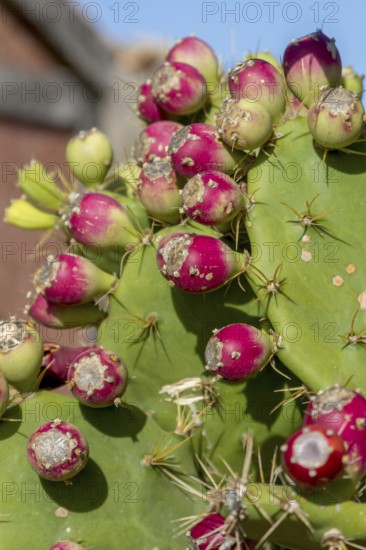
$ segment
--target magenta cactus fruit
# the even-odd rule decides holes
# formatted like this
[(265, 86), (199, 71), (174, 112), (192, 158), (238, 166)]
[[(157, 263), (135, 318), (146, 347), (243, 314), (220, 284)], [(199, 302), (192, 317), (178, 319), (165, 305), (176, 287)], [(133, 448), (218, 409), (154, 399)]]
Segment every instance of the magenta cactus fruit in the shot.
[(41, 387), (51, 387), (63, 385), (67, 380), (68, 370), (71, 364), (83, 353), (93, 350), (96, 346), (81, 346), (73, 348), (69, 347), (50, 344), (44, 344), (44, 357), (42, 362), (42, 366), (44, 370), (42, 373)]
[(282, 464), (284, 469), (291, 479), (298, 485), (307, 488), (312, 488), (325, 485), (339, 476), (343, 471), (346, 448), (344, 441), (334, 430), (320, 426), (314, 424), (303, 428), (295, 432), (281, 448), (282, 454)]
[(128, 377), (127, 370), (120, 357), (106, 351), (101, 348), (94, 347), (93, 349), (85, 351), (75, 359), (69, 367), (67, 380), (70, 388), (74, 396), (83, 404), (92, 407), (107, 407), (114, 404), (118, 404), (127, 387)]
[(176, 132), (183, 128), (181, 124), (171, 121), (158, 121), (143, 129), (140, 133), (134, 145), (134, 158), (141, 164), (152, 161), (155, 157), (164, 158), (167, 153), (167, 148)]
[(223, 530), (225, 522), (225, 518), (219, 514), (215, 513), (207, 516), (193, 527), (192, 528), (189, 533), (189, 545), (188, 550), (219, 550), (222, 545), (228, 540), (223, 533)]
[(237, 216), (244, 207), (244, 195), (234, 180), (221, 172), (210, 170), (196, 175), (188, 181), (181, 192), (183, 208), (187, 215), (192, 219), (204, 225), (218, 225), (226, 223), (230, 221)]
[(152, 123), (163, 120), (167, 119), (167, 114), (156, 102), (152, 94), (151, 88), (152, 84), (151, 78), (147, 80), (147, 81), (141, 84), (139, 90), (139, 94), (137, 102), (137, 110), (139, 117), (148, 123)]
[(241, 323), (236, 323), (224, 327), (218, 330), (213, 331), (213, 335), (208, 342), (205, 351), (206, 369), (222, 377), (227, 380), (244, 380), (253, 376), (267, 364), (273, 354), (274, 345), (269, 336), (264, 330), (260, 330), (253, 326)]
[(27, 449), (27, 454), (30, 465), (40, 477), (52, 481), (65, 481), (70, 479), (80, 472), (86, 465), (88, 459), (89, 453), (88, 443), (82, 433), (73, 425), (59, 419), (55, 420), (42, 425), (32, 433), (28, 440)]
[(166, 57), (167, 61), (171, 63), (178, 62), (184, 63), (192, 66), (199, 71), (208, 83), (216, 82), (218, 79), (219, 65), (216, 55), (210, 46), (202, 40), (194, 36), (190, 36), (178, 40), (174, 46), (169, 51)]
[(203, 171), (212, 170), (220, 171), (227, 174), (233, 174), (240, 160), (242, 160), (242, 155), (235, 151), (230, 150), (220, 139), (216, 128), (210, 124), (200, 123), (193, 123), (181, 129), (174, 135), (168, 148), (168, 152), (175, 170), (179, 174), (187, 178), (189, 178)]
[(90, 302), (93, 298), (108, 293), (116, 282), (116, 277), (105, 272), (96, 267), (92, 262), (81, 256), (66, 253), (55, 256), (49, 256), (46, 263), (36, 272), (35, 279), (35, 293), (41, 293), (50, 301), (62, 305), (75, 305)]
[(43, 345), (42, 340), (38, 332), (32, 324), (12, 317), (7, 321), (0, 321), (0, 370), (4, 375), (8, 383), (12, 385), (21, 392), (27, 392), (32, 390), (34, 386), (41, 367), (43, 355)]
[(309, 129), (316, 142), (323, 147), (327, 149), (341, 149), (355, 142), (361, 134), (364, 124), (364, 108), (357, 95), (350, 92), (343, 87), (339, 86), (322, 92), (318, 101), (311, 106), (308, 113), (308, 121)]
[(34, 292), (29, 295), (31, 302), (25, 309), (25, 313), (30, 316), (37, 322), (48, 327), (64, 329), (100, 323), (106, 316), (105, 312), (91, 302), (75, 306), (64, 306), (56, 304), (48, 300), (40, 293)]
[(270, 138), (272, 134), (272, 120), (269, 113), (266, 108), (259, 103), (250, 102), (242, 99), (238, 100), (230, 98), (224, 101), (215, 117), (216, 126), (219, 134), (223, 141), (232, 147), (244, 151), (251, 151), (263, 146)]
[(102, 249), (119, 249), (123, 251), (127, 245), (138, 242), (138, 237), (135, 229), (123, 205), (113, 198), (107, 195), (100, 193), (89, 192), (82, 195), (76, 195), (68, 211), (63, 215), (63, 219), (66, 226), (75, 240), (80, 243), (87, 246), (96, 246)]
[(177, 185), (177, 180), (175, 172), (169, 159), (155, 159), (151, 162), (143, 165), (140, 176), (140, 182), (137, 190), (138, 196), (141, 202), (150, 216), (154, 219), (167, 223), (175, 224), (179, 222), (180, 218), (179, 210), (182, 204), (181, 199)]
[(93, 128), (89, 131), (82, 131), (68, 142), (65, 153), (71, 171), (77, 179), (87, 187), (93, 187), (103, 182), (111, 166), (113, 159), (113, 152), (111, 144), (107, 136), (96, 128)]
[(9, 400), (9, 389), (8, 384), (4, 375), (0, 370), (0, 417), (3, 415), (7, 408), (7, 407)]
[(335, 44), (335, 40), (328, 37), (320, 30), (297, 39), (292, 40), (285, 50), (283, 58), (283, 65), (286, 81), (288, 86), (295, 96), (303, 102), (308, 108), (317, 98), (323, 86), (334, 87), (339, 85), (342, 73), (342, 65), (339, 52)]
[(205, 79), (198, 70), (192, 66), (185, 63), (177, 62), (171, 63), (166, 61), (162, 66), (157, 69), (152, 78), (152, 94), (158, 105), (168, 113), (180, 116), (194, 113), (202, 109), (207, 99)]
[(237, 64), (229, 73), (228, 78), (228, 84), (232, 98), (238, 100), (245, 100), (255, 104), (263, 106), (268, 112), (273, 121), (278, 121), (285, 111), (286, 107), (286, 86), (281, 74), (272, 64), (262, 59), (256, 59), (254, 58)]
[(365, 472), (366, 464), (366, 399), (359, 393), (337, 385), (325, 391), (319, 392), (316, 396), (312, 397), (305, 413), (304, 426), (310, 426), (315, 424), (332, 430), (342, 437), (348, 447), (345, 462), (345, 467), (348, 474), (352, 476), (358, 476)]
[(160, 272), (170, 283), (175, 285), (182, 290), (193, 293), (202, 293), (214, 290), (222, 286), (232, 279), (245, 271), (247, 266), (248, 256), (233, 251), (222, 241), (214, 237), (178, 232), (167, 236), (160, 241), (157, 253), (157, 261)]
[(85, 550), (85, 547), (82, 546), (77, 543), (70, 541), (66, 540), (62, 540), (51, 546), (48, 550)]

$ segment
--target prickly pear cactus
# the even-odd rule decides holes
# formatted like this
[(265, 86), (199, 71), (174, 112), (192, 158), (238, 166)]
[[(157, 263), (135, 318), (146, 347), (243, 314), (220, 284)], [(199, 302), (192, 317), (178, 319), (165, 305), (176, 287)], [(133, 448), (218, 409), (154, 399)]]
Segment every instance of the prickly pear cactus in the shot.
[[(362, 340), (365, 323), (365, 287), (362, 249), (363, 229), (355, 225), (357, 219), (362, 225), (364, 204), (365, 158), (339, 151), (328, 152), (326, 163), (322, 161), (323, 151), (315, 146), (304, 116), (289, 121), (281, 127), (282, 138), (278, 140), (270, 158), (262, 154), (248, 174), (248, 193), (252, 194), (256, 203), (248, 215), (246, 224), (251, 242), (255, 244), (254, 265), (261, 273), (254, 271), (251, 280), (258, 294), (266, 304), (268, 315), (274, 328), (284, 339), (278, 355), (290, 370), (314, 391), (326, 388), (336, 383), (354, 388), (363, 387), (365, 383), (363, 374), (364, 354)], [(279, 287), (273, 294), (261, 286), (277, 272)], [(365, 153), (365, 145), (361, 142), (353, 148), (360, 153)]]
[[(18, 174), (23, 195), (6, 209), (6, 222), (27, 229), (62, 229), (64, 250), (37, 272), (25, 312), (39, 327), (37, 346), (14, 336), (13, 328), (25, 325), (13, 318), (0, 326), (0, 411), (4, 412), (0, 422), (1, 539), (7, 548), (72, 548), (167, 550), (215, 550), (272, 549), (305, 550), (366, 548), (366, 514), (363, 477), (366, 471), (366, 383), (364, 372), (366, 291), (363, 249), (365, 164), (364, 113), (357, 74), (342, 73), (340, 55), (333, 40), (318, 31), (291, 43), (286, 49), (283, 68), (270, 54), (249, 55), (225, 76), (218, 74), (217, 58), (209, 46), (194, 36), (180, 40), (168, 54), (166, 62), (140, 89), (138, 114), (148, 125), (140, 132), (131, 161), (109, 172), (114, 155), (107, 136), (94, 129), (72, 138), (65, 152), (75, 181), (46, 172), (36, 160)], [(97, 338), (73, 350), (41, 341), (42, 326), (61, 328), (96, 326)], [(81, 457), (72, 428), (59, 437), (55, 431), (62, 421), (73, 424), (88, 442), (89, 458), (82, 456), (84, 469), (73, 467), (73, 460)], [(66, 482), (51, 474), (70, 465)], [(37, 440), (45, 424), (51, 435)], [(264, 135), (259, 120), (268, 122)], [(253, 98), (253, 83), (261, 93)]]

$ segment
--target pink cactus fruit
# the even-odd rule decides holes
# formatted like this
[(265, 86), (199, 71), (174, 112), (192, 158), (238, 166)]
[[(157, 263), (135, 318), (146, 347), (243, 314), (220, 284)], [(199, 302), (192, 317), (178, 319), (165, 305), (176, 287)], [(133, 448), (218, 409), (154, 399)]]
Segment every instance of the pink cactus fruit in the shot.
[(137, 112), (141, 119), (148, 123), (152, 123), (163, 120), (167, 119), (167, 114), (156, 102), (152, 94), (151, 88), (152, 84), (151, 78), (140, 85), (139, 90), (139, 94), (137, 102)]
[(296, 485), (307, 488), (313, 488), (325, 485), (336, 478), (340, 476), (343, 471), (343, 462), (346, 451), (346, 447), (342, 438), (331, 429), (314, 424), (303, 428), (295, 432), (281, 448), (282, 454), (282, 464), (285, 471)]
[(73, 361), (69, 367), (67, 376), (68, 384), (74, 396), (83, 404), (92, 407), (107, 407), (114, 404), (118, 404), (127, 387), (128, 377), (127, 369), (121, 359), (116, 354), (110, 353), (101, 348), (95, 347), (94, 348), (83, 352)]
[(127, 245), (138, 242), (138, 236), (125, 207), (112, 197), (101, 193), (96, 193), (90, 192), (82, 195), (76, 194), (73, 198), (72, 204), (68, 210), (63, 216), (63, 220), (66, 226), (75, 240), (80, 243), (87, 246), (96, 246), (103, 250), (108, 249), (119, 249), (124, 250)]
[(214, 331), (213, 335), (208, 342), (205, 352), (206, 368), (213, 373), (217, 374), (227, 380), (244, 380), (253, 376), (266, 365), (273, 354), (274, 345), (269, 336), (264, 330), (260, 330), (253, 326), (242, 323), (235, 323)]
[(363, 474), (366, 468), (366, 400), (361, 394), (340, 386), (336, 385), (325, 391), (319, 392), (316, 396), (312, 397), (305, 413), (304, 426), (310, 426), (315, 424), (332, 430), (339, 435), (340, 435), (347, 445), (347, 457), (345, 460), (345, 466), (347, 473), (353, 477)]
[(190, 531), (189, 536), (189, 550), (219, 550), (221, 546), (227, 542), (227, 539), (223, 533), (225, 521), (225, 518), (219, 514), (215, 513), (207, 516), (193, 527)]
[(233, 251), (222, 241), (214, 237), (178, 232), (167, 236), (160, 241), (157, 253), (157, 261), (160, 272), (171, 284), (175, 284), (179, 289), (193, 293), (202, 293), (214, 290), (222, 286), (232, 279), (245, 271), (248, 260), (247, 256)]
[(95, 266), (92, 262), (81, 256), (64, 253), (55, 257), (49, 256), (46, 263), (36, 272), (34, 284), (36, 294), (39, 293), (43, 294), (47, 300), (62, 305), (75, 305), (85, 303), (90, 301), (94, 298), (107, 293), (115, 284), (117, 279), (116, 276), (108, 274)]
[(194, 36), (190, 36), (178, 40), (174, 46), (169, 51), (166, 57), (167, 61), (172, 63), (177, 62), (185, 63), (192, 66), (199, 71), (208, 83), (217, 82), (218, 79), (219, 65), (216, 55), (210, 46), (202, 40)]
[(59, 419), (55, 420), (42, 425), (32, 433), (28, 440), (27, 449), (27, 454), (30, 465), (39, 476), (50, 481), (63, 481), (71, 479), (85, 467), (88, 459), (89, 453), (88, 443), (82, 433), (73, 425)]
[(272, 64), (262, 59), (253, 58), (239, 63), (228, 73), (228, 83), (232, 98), (238, 100), (245, 100), (256, 105), (260, 105), (266, 109), (271, 117), (272, 121), (277, 122), (286, 110), (286, 86), (281, 74)]
[(176, 132), (183, 128), (181, 124), (171, 121), (157, 121), (144, 128), (140, 133), (135, 143), (133, 153), (135, 160), (141, 164), (152, 161), (155, 157), (164, 158), (167, 153), (167, 148)]
[(193, 176), (185, 185), (181, 193), (183, 208), (187, 215), (193, 220), (204, 225), (218, 225), (226, 223), (235, 218), (244, 209), (244, 196), (237, 183), (230, 177), (218, 171), (210, 170)]
[(207, 100), (206, 81), (199, 71), (192, 66), (185, 63), (177, 62), (165, 62), (162, 66), (157, 69), (153, 76), (151, 90), (156, 103), (169, 114), (180, 116), (192, 114), (202, 109)]
[(233, 174), (238, 164), (242, 159), (242, 154), (237, 151), (233, 151), (221, 141), (216, 128), (210, 124), (200, 123), (193, 123), (183, 128), (174, 135), (169, 146), (168, 151), (174, 168), (176, 172), (186, 178), (190, 178), (199, 173), (209, 170), (220, 171), (227, 174)]
[(106, 317), (106, 312), (102, 310), (96, 305), (91, 302), (75, 306), (65, 306), (56, 304), (48, 300), (40, 293), (35, 292), (28, 295), (30, 302), (25, 309), (25, 313), (37, 322), (45, 326), (54, 328), (67, 329), (74, 327), (97, 324), (101, 322)]
[(285, 50), (283, 57), (283, 67), (286, 80), (288, 86), (295, 96), (308, 107), (318, 98), (320, 92), (323, 87), (334, 87), (339, 85), (342, 74), (342, 65), (339, 52), (335, 44), (335, 40), (328, 37), (320, 30), (297, 39), (292, 40)]
[(50, 549), (47, 550), (85, 550), (85, 547), (75, 542), (66, 540), (60, 540), (60, 541), (48, 548)]
[(149, 215), (154, 219), (161, 221), (165, 223), (174, 224), (178, 223), (180, 219), (180, 214), (179, 210), (182, 204), (175, 172), (169, 159), (155, 159), (151, 162), (143, 165), (140, 176), (140, 180), (137, 191), (140, 200)]
[(84, 346), (72, 347), (62, 346), (55, 344), (50, 344), (44, 343), (44, 355), (42, 363), (42, 367), (44, 370), (40, 387), (56, 387), (66, 383), (69, 366), (76, 360), (76, 358), (84, 352), (90, 351), (96, 347), (94, 346)]

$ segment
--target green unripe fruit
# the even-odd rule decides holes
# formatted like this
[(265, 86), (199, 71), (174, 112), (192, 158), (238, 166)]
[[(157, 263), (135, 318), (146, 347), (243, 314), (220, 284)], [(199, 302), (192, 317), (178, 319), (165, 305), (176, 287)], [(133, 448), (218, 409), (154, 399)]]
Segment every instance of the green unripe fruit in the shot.
[(32, 390), (34, 386), (41, 367), (43, 356), (43, 345), (42, 340), (39, 334), (32, 324), (21, 321), (11, 316), (10, 320), (0, 322), (0, 370), (3, 374), (8, 382), (21, 392), (28, 392)]
[(7, 407), (7, 405), (9, 401), (9, 389), (8, 384), (4, 375), (0, 370), (0, 417), (3, 415)]
[(362, 131), (364, 120), (364, 108), (357, 95), (352, 93), (341, 86), (324, 91), (317, 102), (310, 107), (308, 115), (308, 121), (309, 129), (316, 142), (323, 147), (327, 149), (341, 149), (355, 142), (359, 137)]
[(236, 149), (247, 151), (251, 151), (262, 146), (268, 141), (272, 134), (272, 122), (271, 117), (266, 108), (258, 103), (253, 102), (242, 99), (238, 101), (235, 99), (226, 99), (222, 105), (220, 110), (215, 118), (218, 131), (220, 138), (226, 143)]
[(363, 91), (363, 85), (364, 75), (358, 75), (354, 70), (351, 65), (342, 68), (342, 74), (341, 83), (344, 88), (351, 92), (356, 94), (361, 99)]
[(52, 175), (48, 174), (45, 167), (39, 162), (33, 159), (30, 163), (18, 172), (18, 185), (29, 198), (44, 207), (54, 210), (58, 210), (64, 202), (64, 196), (62, 192), (58, 187), (55, 179)]
[(265, 61), (276, 67), (276, 69), (282, 72), (282, 67), (280, 63), (276, 57), (268, 50), (264, 50), (261, 52), (257, 52), (252, 54), (250, 53), (244, 55), (244, 61), (248, 61), (250, 59), (260, 59)]
[(113, 159), (113, 152), (111, 144), (107, 136), (95, 128), (93, 128), (89, 131), (82, 131), (68, 142), (65, 153), (72, 173), (77, 179), (87, 187), (94, 187), (102, 183), (111, 166)]
[(5, 209), (4, 222), (17, 227), (29, 230), (38, 230), (49, 229), (55, 226), (58, 220), (57, 216), (43, 211), (27, 201), (26, 199), (21, 198), (19, 199), (12, 200), (10, 206)]

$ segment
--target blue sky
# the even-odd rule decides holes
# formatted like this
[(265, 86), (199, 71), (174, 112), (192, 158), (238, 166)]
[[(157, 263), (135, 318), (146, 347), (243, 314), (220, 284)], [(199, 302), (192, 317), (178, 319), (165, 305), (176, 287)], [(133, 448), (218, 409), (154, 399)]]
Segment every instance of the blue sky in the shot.
[(99, 0), (95, 1), (81, 0), (80, 4), (85, 18), (99, 28), (109, 39), (124, 44), (149, 39), (163, 44), (167, 46), (179, 38), (192, 33), (208, 42), (214, 49), (227, 68), (231, 66), (242, 57), (243, 52), (269, 49), (279, 58), (289, 41), (321, 27), (327, 35), (335, 38), (342, 57), (343, 65), (352, 64), (357, 72), (366, 74), (366, 48), (360, 45), (364, 39), (366, 15), (366, 2), (359, 0), (320, 1), (308, 0), (289, 1), (285, 0), (259, 0), (255, 1), (233, 0), (222, 1), (180, 0), (142, 0), (132, 1)]

